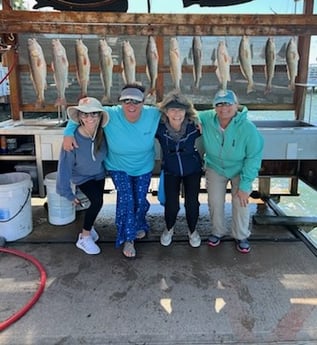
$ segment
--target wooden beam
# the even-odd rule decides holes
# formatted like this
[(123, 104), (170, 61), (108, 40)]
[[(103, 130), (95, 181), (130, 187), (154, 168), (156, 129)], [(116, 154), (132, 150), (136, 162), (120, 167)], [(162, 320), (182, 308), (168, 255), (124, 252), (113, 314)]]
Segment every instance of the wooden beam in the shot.
[(69, 11), (63, 12), (21, 11), (4, 10), (0, 12), (0, 33), (24, 33), (28, 32), (37, 33), (75, 34), (118, 35), (131, 35), (146, 36), (150, 35), (163, 36), (191, 36), (195, 35), (214, 36), (240, 36), (245, 34), (252, 36), (265, 36), (272, 35), (276, 36), (287, 35), (304, 36), (317, 35), (317, 15), (261, 15), (233, 14), (227, 15), (213, 14), (209, 15), (165, 14), (121, 14), (109, 12), (105, 13), (97, 12), (75, 12)]

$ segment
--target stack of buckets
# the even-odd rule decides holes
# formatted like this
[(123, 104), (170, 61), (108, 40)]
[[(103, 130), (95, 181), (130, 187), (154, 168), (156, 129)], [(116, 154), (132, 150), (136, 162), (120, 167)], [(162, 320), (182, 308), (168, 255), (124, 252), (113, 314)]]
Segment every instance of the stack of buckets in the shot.
[(33, 230), (32, 217), (31, 197), (32, 191), (32, 182), (31, 177), (29, 174), (21, 172), (14, 172), (12, 173), (0, 174), (0, 236), (5, 238), (6, 241), (15, 241), (28, 235)]
[(48, 213), (48, 220), (50, 224), (55, 225), (65, 225), (70, 223), (74, 221), (76, 216), (76, 210), (75, 206), (72, 202), (56, 193), (56, 186), (57, 172), (52, 172), (45, 176), (44, 185), (45, 183), (47, 193)]

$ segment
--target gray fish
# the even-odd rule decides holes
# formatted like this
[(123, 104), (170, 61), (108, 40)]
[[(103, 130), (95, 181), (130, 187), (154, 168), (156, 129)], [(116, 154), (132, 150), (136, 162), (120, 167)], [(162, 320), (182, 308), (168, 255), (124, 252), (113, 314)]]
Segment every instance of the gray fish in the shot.
[(99, 60), (100, 76), (104, 91), (104, 96), (103, 94), (102, 102), (103, 104), (109, 102), (111, 98), (112, 77), (113, 73), (113, 67), (112, 50), (105, 39), (100, 39), (99, 42), (98, 48), (99, 56)]
[(178, 41), (176, 37), (171, 37), (170, 40), (169, 54), (170, 66), (170, 71), (173, 83), (175, 89), (180, 89), (180, 82), (182, 78), (182, 66), (180, 52)]
[(125, 84), (131, 84), (136, 82), (136, 61), (134, 51), (128, 40), (124, 40), (122, 44), (122, 63), (123, 73), (122, 71), (123, 79)]
[(272, 89), (272, 82), (274, 75), (275, 71), (276, 55), (276, 50), (275, 43), (273, 37), (269, 37), (266, 42), (265, 49), (265, 67), (266, 87), (264, 93), (265, 95), (270, 93)]
[(215, 64), (217, 65), (216, 74), (223, 90), (227, 90), (227, 82), (231, 80), (230, 71), (230, 67), (232, 59), (231, 58), (228, 53), (226, 45), (227, 44), (223, 41), (219, 41), (217, 48), (216, 56), (216, 60)]
[(65, 94), (65, 90), (68, 86), (68, 71), (69, 63), (67, 58), (66, 51), (59, 39), (52, 39), (53, 60), (51, 66), (53, 71), (57, 92), (57, 99), (54, 106), (66, 106), (67, 104)]
[(90, 60), (88, 54), (88, 49), (81, 39), (77, 39), (76, 42), (76, 50), (75, 48), (76, 56), (76, 60), (77, 78), (81, 91), (79, 99), (87, 96), (88, 94), (88, 90), (87, 92), (89, 82), (90, 74), (90, 69), (91, 65)]
[(249, 38), (248, 36), (243, 36), (241, 39), (239, 47), (239, 57), (240, 69), (242, 73), (242, 74), (247, 81), (248, 82), (247, 89), (247, 94), (248, 94), (254, 91), (253, 71), (252, 64), (252, 59), (251, 48)]
[(45, 103), (44, 90), (47, 89), (47, 83), (46, 79), (47, 75), (47, 65), (44, 56), (43, 51), (40, 45), (35, 38), (28, 38), (28, 57), (29, 61), (30, 75), (36, 95), (37, 99), (35, 104), (36, 108), (44, 107)]
[(295, 89), (295, 80), (298, 73), (298, 66), (299, 56), (297, 48), (297, 45), (294, 38), (291, 38), (288, 43), (287, 46), (286, 51), (286, 55), (287, 71), (289, 82), (288, 88), (292, 91), (296, 90)]
[(194, 36), (192, 42), (192, 49), (193, 67), (194, 87), (198, 89), (199, 87), (200, 80), (202, 77), (202, 40), (200, 36)]
[(158, 77), (158, 65), (159, 59), (158, 52), (155, 39), (153, 36), (149, 36), (148, 39), (146, 49), (146, 71), (148, 78), (150, 82), (150, 94), (155, 94), (157, 75)]

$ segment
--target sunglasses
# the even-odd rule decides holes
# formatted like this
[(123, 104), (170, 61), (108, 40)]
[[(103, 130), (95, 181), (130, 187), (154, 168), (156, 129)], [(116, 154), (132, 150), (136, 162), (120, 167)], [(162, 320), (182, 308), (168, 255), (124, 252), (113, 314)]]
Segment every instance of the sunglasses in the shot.
[(223, 103), (217, 103), (216, 106), (217, 107), (232, 106), (232, 104), (225, 102), (221, 102)]
[(93, 118), (96, 118), (100, 116), (100, 112), (91, 112), (89, 113), (79, 112), (79, 116), (82, 118), (86, 118), (85, 119), (89, 117), (89, 116)]
[(138, 105), (142, 103), (142, 101), (138, 101), (134, 99), (126, 99), (122, 101), (124, 104), (131, 104)]

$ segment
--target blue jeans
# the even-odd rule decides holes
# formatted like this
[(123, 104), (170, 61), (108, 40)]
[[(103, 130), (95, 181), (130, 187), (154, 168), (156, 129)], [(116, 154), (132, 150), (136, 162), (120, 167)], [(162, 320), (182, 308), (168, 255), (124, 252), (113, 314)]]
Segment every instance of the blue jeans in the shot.
[(117, 191), (116, 218), (117, 235), (116, 244), (117, 247), (127, 241), (133, 241), (136, 237), (136, 233), (141, 230), (148, 231), (149, 227), (146, 221), (146, 214), (149, 209), (150, 204), (146, 198), (151, 180), (152, 172), (138, 176), (130, 176), (126, 173), (121, 171), (108, 171), (111, 177)]

